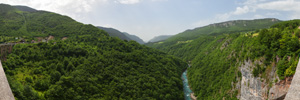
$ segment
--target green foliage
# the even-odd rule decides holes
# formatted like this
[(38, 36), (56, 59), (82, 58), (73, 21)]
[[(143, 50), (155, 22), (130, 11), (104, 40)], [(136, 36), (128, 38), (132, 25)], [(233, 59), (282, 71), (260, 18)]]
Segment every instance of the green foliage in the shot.
[(256, 65), (256, 66), (253, 70), (252, 75), (253, 73), (254, 77), (258, 77), (258, 75), (264, 72), (266, 68), (262, 66), (258, 65)]
[[(147, 44), (149, 46), (160, 49), (170, 54), (175, 55), (184, 59), (192, 62), (192, 67), (188, 69), (189, 82), (191, 87), (198, 99), (208, 100), (212, 99), (216, 100), (225, 98), (228, 99), (235, 99), (237, 93), (232, 92), (232, 82), (237, 82), (236, 78), (242, 76), (238, 68), (246, 61), (258, 61), (262, 63), (255, 65), (252, 74), (256, 77), (263, 77), (269, 74), (267, 71), (267, 66), (271, 66), (274, 61), (277, 66), (277, 75), (282, 79), (283, 79), (294, 74), (298, 60), (297, 56), (300, 52), (299, 34), (295, 34), (299, 32), (298, 26), (299, 26), (297, 19), (293, 21), (283, 22), (275, 25), (271, 28), (266, 29), (262, 29), (258, 31), (240, 32), (237, 29), (235, 32), (221, 31), (217, 34), (210, 33), (209, 31), (205, 32), (197, 31), (198, 30), (204, 30), (205, 27), (185, 32), (180, 35), (177, 35), (165, 41), (159, 43)], [(194, 38), (187, 38), (182, 35), (190, 36), (193, 33)], [(193, 41), (191, 42), (179, 43), (178, 41)], [(276, 63), (277, 59), (280, 62)], [(273, 24), (270, 22), (269, 26)], [(263, 28), (262, 26), (257, 28)], [(223, 33), (229, 33), (227, 34), (221, 34)]]
[[(68, 17), (44, 11), (30, 12), (25, 12), (14, 9), (4, 11), (5, 14), (0, 14), (0, 36), (5, 37), (0, 42), (8, 42), (12, 40), (16, 37), (20, 37), (30, 41), (38, 37), (45, 37), (50, 35), (54, 36), (56, 40), (46, 42), (34, 43), (24, 43), (15, 45), (12, 53), (8, 56), (7, 61), (2, 62), (12, 90), (15, 97), (19, 100), (75, 100), (100, 99), (111, 100), (120, 99), (133, 100), (140, 99), (179, 100), (183, 100), (183, 89), (180, 77), (183, 71), (187, 68), (187, 64), (178, 58), (148, 47), (139, 44), (133, 41), (123, 41), (117, 38), (110, 37), (103, 31), (91, 25), (86, 25), (79, 23)], [(68, 37), (68, 39), (63, 41), (60, 39), (63, 37)]]
[[(2, 64), (8, 67), (6, 70), (19, 72), (11, 75), (12, 79), (22, 82), (30, 86), (30, 90), (34, 94), (35, 91), (40, 91), (46, 99), (87, 99), (91, 98), (116, 99), (136, 99), (140, 98), (163, 99), (183, 99), (182, 83), (180, 76), (187, 64), (176, 58), (138, 44), (135, 42), (130, 42), (126, 43), (119, 40), (116, 40), (110, 44), (104, 43), (109, 50), (101, 49), (106, 47), (102, 46), (87, 45), (91, 42), (82, 42), (79, 44), (73, 41), (50, 43), (28, 44), (20, 44), (15, 46), (13, 52), (7, 59), (15, 59), (15, 61), (23, 61), (23, 63), (18, 65), (16, 68), (11, 67), (12, 60), (8, 60)], [(36, 77), (29, 82), (27, 77), (23, 80), (20, 74), (24, 74), (25, 76)], [(117, 51), (120, 46), (113, 46), (114, 43), (124, 43), (125, 46), (120, 48), (121, 51)], [(30, 71), (21, 73), (22, 70), (27, 70)], [(139, 49), (133, 49), (140, 45)], [(15, 96), (18, 98), (23, 98), (19, 96)], [(30, 94), (22, 94), (27, 96)], [(99, 40), (99, 45), (102, 44)], [(114, 40), (116, 38), (110, 38)], [(16, 94), (19, 92), (13, 92)]]

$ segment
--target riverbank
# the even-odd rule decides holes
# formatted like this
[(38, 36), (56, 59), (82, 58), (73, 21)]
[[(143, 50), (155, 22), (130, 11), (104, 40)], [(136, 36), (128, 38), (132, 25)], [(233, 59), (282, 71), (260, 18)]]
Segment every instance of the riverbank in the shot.
[(197, 100), (197, 97), (194, 96), (194, 92), (193, 94), (192, 92), (190, 96), (192, 100)]
[(188, 70), (184, 71), (182, 75), (183, 85), (184, 88), (185, 100), (197, 100), (197, 97), (194, 96), (194, 94), (190, 88), (188, 81), (187, 75), (187, 71)]

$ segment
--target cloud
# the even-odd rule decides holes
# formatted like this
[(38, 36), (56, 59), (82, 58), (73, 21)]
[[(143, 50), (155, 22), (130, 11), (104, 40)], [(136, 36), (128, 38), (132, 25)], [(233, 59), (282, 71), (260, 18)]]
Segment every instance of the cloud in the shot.
[(88, 12), (92, 10), (92, 5), (96, 3), (97, 2), (105, 2), (108, 0), (4, 0), (3, 3), (6, 3), (14, 5), (27, 5), (40, 10), (47, 10), (57, 12), (62, 12), (66, 10), (71, 10), (77, 12)]
[(269, 16), (274, 17), (272, 16), (281, 15), (277, 12), (285, 12), (290, 14), (286, 16), (291, 19), (293, 19), (300, 18), (300, 1), (298, 0), (277, 0), (273, 1), (261, 0), (248, 0), (239, 4), (243, 7), (235, 7), (237, 8), (233, 11), (227, 13), (219, 14), (216, 15), (216, 18), (222, 20), (227, 20), (232, 17), (234, 16), (238, 16), (243, 15), (250, 13), (256, 13), (264, 11), (266, 11), (269, 13), (260, 14), (256, 14), (252, 17), (255, 18), (261, 18)]
[(275, 1), (263, 3), (257, 5), (257, 8), (260, 9), (272, 10), (283, 11), (299, 11), (300, 9), (300, 1), (290, 0), (278, 0), (280, 1)]
[(12, 5), (23, 5), (28, 6), (34, 8), (38, 10), (42, 10), (49, 11), (65, 15), (67, 15), (75, 19), (80, 21), (86, 18), (87, 13), (94, 11), (97, 6), (104, 4), (108, 2), (108, 0), (1, 0), (1, 3), (4, 3)]
[(245, 7), (237, 7), (235, 11), (233, 12), (232, 13), (232, 14), (237, 15), (239, 15), (244, 14), (249, 12), (249, 7), (247, 6), (243, 6)]
[(250, 12), (255, 12), (255, 10), (246, 5), (242, 7), (238, 7), (234, 10), (236, 11), (230, 11), (232, 12), (222, 14), (218, 14), (216, 15), (216, 19), (218, 19), (222, 21), (227, 20), (231, 17), (233, 16), (246, 14)]
[(141, 0), (118, 0), (114, 2), (117, 2), (115, 3), (128, 4), (135, 4), (141, 2)]
[(282, 13), (287, 13), (285, 16), (290, 19), (299, 19), (300, 17), (300, 0), (277, 0), (273, 1), (265, 0), (247, 0), (247, 1), (240, 3), (238, 3), (239, 6), (237, 7), (232, 11), (225, 13), (221, 14), (217, 14), (213, 17), (205, 20), (201, 20), (196, 23), (193, 24), (193, 26), (202, 26), (207, 25), (210, 23), (220, 22), (229, 20), (235, 18), (245, 18), (245, 16), (248, 16), (248, 18), (253, 19), (263, 18), (270, 17), (275, 18), (278, 16), (282, 15)]
[(290, 14), (286, 15), (289, 17), (287, 18), (294, 19), (299, 19), (300, 17), (300, 1), (298, 0), (279, 0), (277, 1), (267, 2), (258, 4), (256, 8), (256, 9), (267, 10), (276, 11), (287, 12)]

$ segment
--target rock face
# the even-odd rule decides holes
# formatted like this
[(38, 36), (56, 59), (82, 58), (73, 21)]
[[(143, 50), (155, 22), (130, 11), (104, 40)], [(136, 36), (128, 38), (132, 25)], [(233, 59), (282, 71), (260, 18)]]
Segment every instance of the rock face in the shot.
[(291, 77), (286, 78), (285, 80), (281, 80), (280, 82), (275, 84), (269, 91), (269, 100), (283, 100), (286, 95), (288, 91), (293, 78)]
[(0, 60), (0, 100), (15, 100), (15, 99), (12, 92), (8, 82), (4, 71)]
[[(273, 100), (275, 99), (276, 100), (287, 93), (287, 89), (289, 88), (289, 84), (288, 80), (292, 80), (291, 79), (287, 79), (287, 81), (284, 81), (277, 83), (278, 84), (272, 83), (272, 84), (271, 90), (270, 88), (270, 84), (269, 83), (278, 78), (276, 74), (276, 65), (272, 63), (272, 67), (265, 72), (269, 74), (266, 77), (266, 79), (264, 79), (260, 77), (254, 77), (253, 73), (252, 75), (253, 68), (254, 70), (255, 65), (261, 65), (263, 61), (257, 60), (253, 62), (250, 60), (248, 60), (243, 62), (243, 66), (242, 64), (239, 68), (242, 75), (242, 80), (235, 86), (239, 86), (240, 92), (239, 98), (242, 100), (264, 100), (268, 99)], [(270, 99), (271, 95), (273, 95), (272, 98), (271, 97)]]
[(298, 64), (296, 70), (296, 72), (292, 81), (291, 85), (285, 98), (285, 100), (300, 100), (300, 67), (299, 69), (300, 64), (300, 60), (299, 58)]
[[(276, 67), (275, 63), (273, 63), (271, 68), (265, 72), (269, 74), (264, 78), (256, 77), (255, 78), (253, 74), (252, 75), (253, 67), (258, 64), (258, 65), (262, 64), (261, 61), (255, 61), (253, 62), (250, 60), (246, 61), (244, 61), (242, 65), (239, 68), (242, 75), (242, 80), (235, 85), (240, 88), (240, 95), (237, 97), (241, 100), (282, 100), (286, 98), (286, 100), (300, 100), (300, 68), (297, 68), (296, 73), (294, 77), (288, 77), (284, 79), (286, 80), (281, 80), (280, 82), (274, 83), (274, 80), (279, 80), (279, 79), (276, 73)], [(292, 97), (288, 98), (287, 97), (288, 97), (287, 92)], [(300, 63), (298, 63), (298, 66), (300, 66)], [(294, 82), (294, 88), (293, 86), (292, 88), (293, 84)], [(294, 79), (293, 81), (291, 80)]]
[(253, 64), (252, 64), (251, 60), (247, 60), (249, 61), (244, 61), (244, 65), (241, 66), (240, 69), (242, 76), (241, 87), (240, 100), (262, 100), (267, 99), (264, 96), (265, 93), (266, 95), (267, 89), (268, 88), (264, 87), (264, 83), (262, 83), (259, 77), (254, 77), (252, 74), (252, 68)]

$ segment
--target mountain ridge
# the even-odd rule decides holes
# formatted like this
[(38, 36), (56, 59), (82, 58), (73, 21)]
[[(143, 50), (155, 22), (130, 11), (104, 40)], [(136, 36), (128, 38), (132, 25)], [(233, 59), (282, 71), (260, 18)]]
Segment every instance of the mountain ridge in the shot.
[(156, 36), (148, 41), (149, 42), (156, 42), (163, 41), (173, 36), (174, 35), (159, 35), (161, 36)]
[(159, 49), (167, 53), (181, 58), (186, 61), (191, 62), (191, 67), (188, 68), (188, 79), (192, 90), (197, 98), (202, 100), (223, 99), (234, 99), (232, 100), (243, 99), (249, 100), (254, 99), (279, 99), (286, 94), (291, 77), (295, 72), (298, 61), (300, 50), (300, 44), (299, 40), (300, 34), (300, 20), (280, 21), (279, 20), (270, 18), (271, 19), (266, 19), (247, 21), (249, 24), (244, 25), (243, 21), (238, 21), (240, 22), (233, 25), (234, 21), (228, 21), (223, 23), (213, 24), (186, 32), (180, 33), (164, 41), (163, 41), (146, 45), (148, 46)]
[(109, 28), (100, 26), (97, 26), (98, 28), (103, 30), (107, 32), (110, 36), (115, 37), (117, 37), (123, 40), (127, 40), (128, 41), (133, 40), (141, 44), (144, 44), (144, 41), (138, 37), (134, 35), (132, 35), (128, 33), (119, 31), (119, 30), (113, 28)]
[[(8, 82), (16, 99), (29, 100), (86, 100), (90, 99), (94, 100), (98, 99), (111, 100), (126, 99), (124, 100), (151, 99), (159, 99), (178, 100), (183, 99), (183, 89), (180, 77), (187, 64), (178, 58), (155, 49), (144, 46), (134, 41), (124, 41), (116, 37), (112, 37), (106, 32), (90, 24), (84, 24), (76, 21), (72, 18), (51, 12), (43, 11), (29, 12), (20, 10), (10, 5), (0, 4), (0, 43), (18, 43), (13, 47), (13, 51), (7, 56), (7, 60), (2, 62)], [(45, 41), (33, 42), (48, 37), (49, 41)]]

